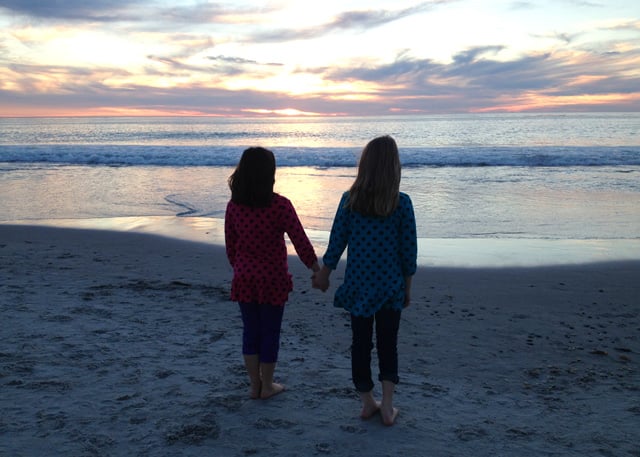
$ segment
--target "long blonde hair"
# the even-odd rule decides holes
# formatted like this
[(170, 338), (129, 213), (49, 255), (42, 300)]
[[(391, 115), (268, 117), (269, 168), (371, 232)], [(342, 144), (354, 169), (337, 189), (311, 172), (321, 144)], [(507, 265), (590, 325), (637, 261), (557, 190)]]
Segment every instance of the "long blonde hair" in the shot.
[(397, 145), (394, 139), (389, 136), (381, 136), (370, 141), (363, 150), (359, 162), (357, 176), (349, 192), (349, 199), (347, 206), (351, 209), (363, 215), (385, 217), (391, 214), (397, 208), (399, 197), (399, 190), (401, 175), (401, 167)]

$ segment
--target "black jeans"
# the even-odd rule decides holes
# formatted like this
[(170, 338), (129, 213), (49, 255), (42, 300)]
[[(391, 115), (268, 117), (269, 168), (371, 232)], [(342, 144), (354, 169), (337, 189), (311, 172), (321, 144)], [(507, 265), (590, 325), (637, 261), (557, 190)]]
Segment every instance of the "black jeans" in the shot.
[(386, 309), (381, 309), (374, 316), (364, 317), (351, 315), (352, 339), (351, 353), (352, 357), (352, 379), (357, 392), (370, 392), (374, 386), (371, 371), (371, 352), (373, 348), (373, 330), (375, 322), (376, 344), (379, 366), (378, 381), (390, 381), (395, 384), (399, 383), (398, 370), (397, 341), (401, 311)]

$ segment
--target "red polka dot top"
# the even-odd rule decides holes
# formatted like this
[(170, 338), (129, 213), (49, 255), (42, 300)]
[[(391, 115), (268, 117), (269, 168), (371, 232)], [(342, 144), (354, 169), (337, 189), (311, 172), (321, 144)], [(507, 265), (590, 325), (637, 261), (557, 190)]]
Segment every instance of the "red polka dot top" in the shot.
[(262, 208), (251, 207), (228, 201), (225, 217), (225, 237), (226, 253), (233, 270), (231, 293), (231, 299), (238, 302), (268, 304), (282, 306), (287, 302), (289, 292), (294, 289), (292, 279), (288, 270), (287, 251), (284, 234), (288, 235), (301, 261), (309, 268), (317, 261), (317, 257), (292, 204), (286, 197), (274, 193), (272, 205)]

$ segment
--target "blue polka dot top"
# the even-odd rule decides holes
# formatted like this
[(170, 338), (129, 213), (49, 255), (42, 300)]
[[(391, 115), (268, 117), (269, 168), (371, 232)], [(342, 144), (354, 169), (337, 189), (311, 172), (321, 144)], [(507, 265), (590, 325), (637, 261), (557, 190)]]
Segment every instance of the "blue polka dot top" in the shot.
[(344, 251), (348, 247), (344, 283), (337, 289), (334, 299), (334, 305), (345, 309), (354, 315), (367, 317), (374, 314), (383, 307), (401, 310), (404, 304), (405, 294), (405, 277), (415, 275), (417, 258), (417, 241), (415, 217), (412, 203), (409, 196), (401, 192), (396, 210), (390, 215), (386, 217), (365, 216), (346, 207), (349, 196), (347, 191), (342, 197), (334, 219), (328, 247), (323, 259), (324, 264), (331, 269), (335, 269)]

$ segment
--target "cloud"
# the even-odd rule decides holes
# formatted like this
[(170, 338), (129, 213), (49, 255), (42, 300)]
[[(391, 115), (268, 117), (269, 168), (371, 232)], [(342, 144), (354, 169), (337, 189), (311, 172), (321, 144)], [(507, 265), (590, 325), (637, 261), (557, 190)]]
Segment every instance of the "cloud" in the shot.
[[(636, 38), (640, 23), (634, 16), (592, 21), (595, 40), (587, 41), (592, 31), (564, 32), (542, 31), (535, 37), (554, 40), (554, 48), (520, 52), (516, 58), (507, 37), (493, 45), (461, 48), (447, 61), (416, 55), (421, 50), (399, 50), (391, 60), (363, 60), (355, 51), (352, 63), (341, 57), (339, 62), (318, 59), (318, 67), (291, 69), (295, 62), (286, 60), (286, 46), (254, 51), (250, 45), (367, 31), (419, 14), (425, 14), (450, 0), (417, 3), (410, 7), (345, 11), (311, 28), (266, 30), (270, 18), (260, 14), (272, 11), (260, 7), (230, 6), (217, 3), (197, 3), (169, 8), (147, 0), (70, 0), (66, 2), (26, 0), (0, 0), (0, 8), (37, 19), (22, 27), (0, 32), (0, 108), (17, 104), (54, 111), (65, 107), (89, 111), (111, 106), (115, 109), (154, 110), (170, 113), (241, 114), (251, 110), (271, 111), (290, 108), (306, 112), (359, 115), (393, 113), (461, 112), (508, 109), (528, 109), (531, 100), (544, 99), (550, 110), (569, 100), (577, 106), (588, 107), (588, 97), (612, 98), (606, 109), (640, 109), (640, 52)], [(123, 68), (118, 68), (120, 54), (115, 53), (112, 59), (95, 60), (81, 45), (75, 50), (82, 59), (50, 59), (57, 65), (45, 65), (38, 52), (40, 45), (63, 31), (100, 28), (78, 26), (81, 21), (103, 21), (102, 37), (123, 36), (134, 45)], [(62, 26), (37, 28), (47, 19), (71, 22)], [(509, 5), (520, 9), (538, 7), (533, 2), (519, 1)], [(280, 89), (283, 80), (291, 75), (292, 85)], [(578, 2), (583, 6), (600, 6), (586, 2)], [(251, 26), (234, 28), (239, 22)], [(228, 87), (243, 87), (247, 90), (232, 90)], [(129, 23), (113, 24), (118, 19)]]
[(245, 24), (258, 22), (263, 19), (265, 15), (276, 10), (275, 8), (267, 6), (253, 7), (244, 7), (235, 5), (232, 3), (217, 3), (201, 2), (195, 4), (184, 6), (178, 6), (158, 9), (155, 15), (162, 22), (173, 25), (179, 25), (210, 24), (216, 23), (221, 24)]
[(130, 22), (144, 24), (144, 27), (162, 29), (169, 27), (198, 24), (251, 22), (255, 21), (259, 14), (263, 14), (270, 10), (266, 8), (243, 8), (228, 4), (203, 2), (185, 6), (177, 6), (165, 7), (151, 0), (66, 0), (62, 1), (42, 0), (0, 0), (0, 9), (4, 8), (17, 14), (44, 20), (84, 22)]
[(173, 24), (200, 23), (215, 22), (221, 18), (229, 14), (229, 6), (213, 3), (198, 3), (198, 4), (187, 6), (179, 6), (160, 9), (159, 16), (162, 20)]
[(525, 55), (512, 60), (504, 61), (493, 57), (503, 46), (475, 47), (461, 52), (449, 63), (442, 63), (427, 59), (416, 59), (406, 54), (400, 55), (393, 63), (362, 65), (337, 70), (327, 69), (323, 77), (338, 85), (344, 82), (367, 81), (374, 83), (377, 88), (375, 93), (380, 99), (395, 100), (397, 107), (407, 111), (472, 111), (492, 107), (500, 107), (501, 100), (516, 100), (536, 94), (540, 97), (584, 97), (611, 94), (635, 94), (635, 109), (639, 109), (640, 89), (640, 76), (635, 69), (640, 61), (640, 51), (635, 50), (616, 54), (583, 53), (578, 55), (570, 52), (549, 52)]
[(578, 33), (571, 34), (564, 32), (555, 32), (544, 35), (536, 34), (531, 35), (535, 38), (539, 38), (555, 40), (562, 42), (565, 45), (569, 45), (577, 39), (582, 34)]
[(168, 69), (162, 73), (156, 69), (147, 67), (145, 75), (155, 75), (162, 74), (166, 76), (176, 76), (175, 73), (193, 76), (197, 73), (213, 76), (240, 76), (240, 75), (257, 77), (264, 76), (264, 69), (283, 67), (282, 63), (268, 62), (264, 63), (253, 60), (238, 57), (218, 55), (205, 57), (206, 61), (210, 62), (212, 65), (200, 64), (192, 64), (184, 62), (191, 56), (168, 57), (164, 56), (148, 55), (147, 58), (152, 62), (163, 65)]
[(189, 73), (197, 72), (201, 72), (205, 70), (202, 66), (186, 64), (179, 59), (168, 57), (164, 57), (152, 55), (148, 55), (147, 58), (150, 60), (164, 65), (170, 67), (171, 70), (181, 72), (185, 71)]
[[(509, 9), (517, 11), (520, 10), (527, 10), (534, 9), (545, 8), (545, 6), (540, 4), (540, 2), (526, 1), (512, 1), (509, 6)], [(557, 3), (563, 3), (574, 6), (583, 7), (596, 8), (600, 8), (604, 6), (602, 3), (598, 3), (585, 0), (556, 0)]]
[(236, 57), (224, 56), (221, 55), (217, 56), (212, 56), (208, 57), (209, 60), (222, 62), (225, 63), (243, 65), (247, 64), (252, 65), (279, 66), (282, 66), (282, 63), (272, 63), (274, 62), (261, 63), (257, 61)]
[(186, 33), (175, 33), (171, 34), (163, 34), (163, 41), (171, 45), (171, 47), (175, 48), (170, 57), (177, 59), (182, 58), (188, 58), (215, 46), (214, 40), (209, 35), (199, 34), (201, 35)]
[(149, 111), (202, 114), (237, 115), (244, 113), (247, 108), (271, 110), (275, 107), (288, 108), (293, 104), (291, 100), (286, 94), (270, 93), (250, 90), (234, 91), (195, 85), (195, 86), (168, 89), (151, 87), (140, 85), (130, 85), (126, 87), (113, 87), (97, 82), (89, 83), (78, 81), (65, 86), (66, 92), (52, 91), (36, 95), (32, 92), (20, 93), (0, 89), (0, 100), (4, 106), (22, 106), (28, 108), (49, 109), (62, 108), (80, 113), (105, 107), (111, 110), (142, 111)]
[(325, 26), (326, 30), (345, 29), (366, 29), (379, 26), (402, 19), (406, 17), (424, 12), (433, 8), (433, 2), (424, 2), (408, 8), (393, 11), (389, 10), (363, 11), (350, 11), (342, 13), (336, 17), (336, 19)]
[[(145, 69), (146, 75), (161, 74), (165, 80), (178, 80), (183, 76), (201, 75), (197, 82), (179, 82), (165, 88), (137, 83), (126, 70), (115, 68), (91, 69), (76, 67), (13, 64), (0, 70), (0, 81), (14, 81), (18, 87), (9, 88), (0, 82), (0, 105), (11, 106), (17, 104), (55, 110), (57, 106), (80, 110), (108, 106), (114, 109), (220, 115), (241, 115), (249, 110), (271, 110), (291, 108), (306, 112), (355, 115), (400, 113), (466, 112), (507, 109), (543, 109), (537, 106), (530, 107), (531, 100), (545, 100), (547, 109), (552, 110), (556, 99), (560, 109), (588, 109), (590, 98), (610, 100), (602, 107), (611, 110), (640, 110), (640, 75), (637, 70), (640, 59), (640, 50), (623, 48), (614, 53), (564, 50), (528, 54), (508, 60), (500, 59), (501, 45), (469, 48), (461, 51), (447, 63), (425, 58), (416, 58), (406, 51), (399, 53), (394, 61), (384, 63), (372, 61), (341, 67), (300, 68), (299, 75), (311, 74), (325, 81), (329, 89), (294, 95), (281, 91), (264, 91), (259, 89), (231, 90), (217, 87), (212, 83), (216, 78), (232, 75), (260, 76), (281, 68), (279, 63), (263, 62), (230, 55), (213, 55), (205, 57), (202, 65), (188, 64), (187, 60), (149, 55), (153, 67)], [(349, 93), (344, 87), (358, 87)], [(115, 84), (108, 81), (129, 81)]]
[(350, 82), (359, 81), (377, 82), (383, 86), (387, 84), (392, 85), (425, 79), (427, 75), (442, 72), (442, 65), (434, 62), (429, 59), (417, 59), (401, 56), (392, 63), (382, 64), (374, 64), (366, 66), (359, 66), (351, 68), (347, 67), (334, 69), (328, 68), (323, 76), (329, 80), (337, 82), (346, 81)]
[(60, 2), (56, 1), (36, 0), (0, 0), (0, 8), (7, 9), (15, 13), (28, 16), (44, 19), (55, 19), (89, 21), (110, 22), (133, 19), (133, 16), (124, 13), (132, 6), (136, 4), (136, 0), (93, 0), (89, 1), (85, 0), (67, 0)]
[(603, 27), (604, 30), (610, 30), (629, 31), (636, 32), (640, 31), (640, 20), (628, 20), (626, 21), (622, 21)]
[(533, 9), (537, 7), (531, 2), (527, 1), (514, 1), (509, 4), (509, 9), (516, 11)]
[(583, 7), (600, 8), (607, 6), (603, 3), (599, 3), (585, 0), (566, 0), (567, 3), (574, 5)]
[(485, 54), (491, 53), (496, 54), (505, 48), (505, 46), (497, 45), (489, 46), (475, 47), (461, 52), (453, 56), (454, 63), (458, 66), (467, 65), (474, 62), (477, 62), (479, 57)]
[[(341, 69), (321, 68), (322, 77), (338, 86), (344, 82), (371, 82), (372, 90), (352, 93), (314, 93), (293, 96), (283, 92), (266, 92), (258, 90), (231, 90), (209, 86), (203, 83), (164, 88), (135, 84), (113, 87), (103, 82), (114, 76), (127, 76), (126, 71), (115, 69), (90, 70), (78, 68), (13, 65), (10, 70), (21, 75), (21, 91), (0, 91), (0, 104), (19, 103), (26, 106), (49, 107), (63, 106), (80, 110), (103, 106), (130, 110), (227, 115), (241, 115), (249, 110), (268, 110), (292, 108), (307, 112), (358, 115), (389, 113), (465, 112), (506, 109), (536, 98), (563, 100), (561, 109), (587, 109), (588, 101), (568, 105), (564, 100), (579, 100), (590, 97), (607, 97), (611, 94), (629, 94), (626, 101), (608, 102), (606, 109), (636, 110), (640, 108), (640, 76), (633, 70), (640, 59), (637, 51), (612, 56), (603, 54), (546, 53), (527, 55), (508, 61), (497, 60), (495, 54), (500, 46), (473, 48), (460, 52), (458, 58), (446, 63), (414, 58), (404, 52), (392, 63), (360, 65)], [(203, 72), (242, 72), (244, 67), (262, 66), (260, 62), (229, 56), (212, 56), (210, 60), (230, 67), (223, 70), (205, 67), (197, 69)], [(181, 70), (193, 70), (179, 62), (164, 58), (154, 58), (156, 62)], [(42, 84), (52, 76), (63, 82), (57, 87), (47, 86), (44, 92)], [(611, 66), (621, 71), (610, 72)]]
[(250, 38), (251, 41), (264, 42), (274, 42), (287, 41), (317, 38), (334, 32), (348, 30), (366, 30), (377, 27), (400, 20), (407, 17), (425, 12), (440, 4), (449, 3), (456, 0), (443, 0), (439, 1), (424, 2), (411, 7), (398, 10), (373, 10), (351, 11), (344, 12), (335, 17), (332, 21), (313, 27), (309, 27), (302, 29), (286, 29), (257, 33)]

